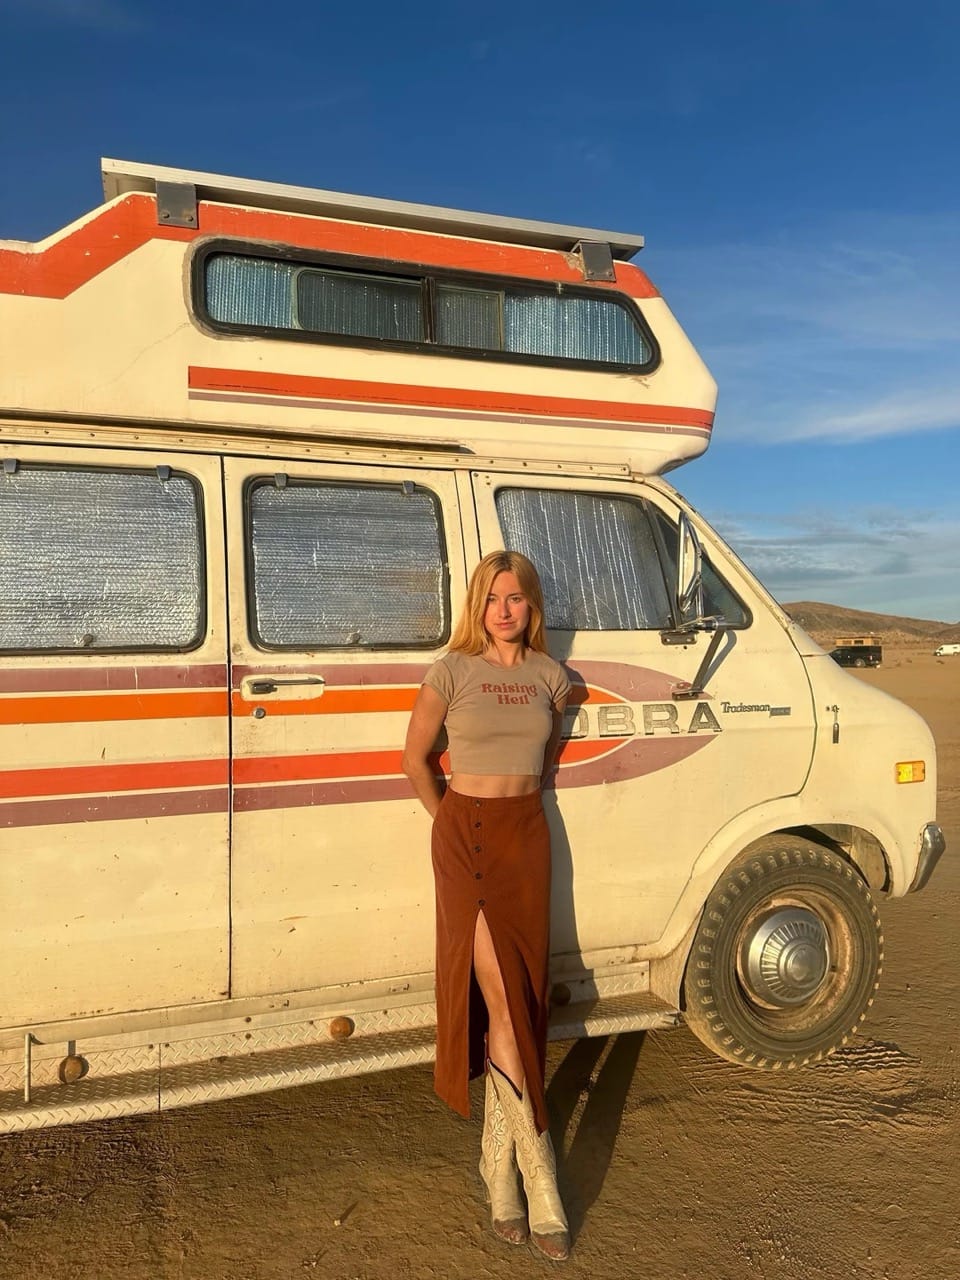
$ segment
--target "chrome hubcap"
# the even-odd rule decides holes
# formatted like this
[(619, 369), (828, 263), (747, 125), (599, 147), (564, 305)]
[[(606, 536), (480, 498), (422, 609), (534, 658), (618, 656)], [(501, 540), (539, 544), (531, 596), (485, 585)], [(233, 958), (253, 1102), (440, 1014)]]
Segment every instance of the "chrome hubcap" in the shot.
[(829, 941), (823, 923), (814, 912), (800, 907), (790, 907), (771, 914), (758, 923), (744, 940), (741, 950), (741, 973), (755, 997), (765, 1003), (778, 1007), (787, 1007), (799, 1004), (811, 998), (825, 981), (830, 965)]

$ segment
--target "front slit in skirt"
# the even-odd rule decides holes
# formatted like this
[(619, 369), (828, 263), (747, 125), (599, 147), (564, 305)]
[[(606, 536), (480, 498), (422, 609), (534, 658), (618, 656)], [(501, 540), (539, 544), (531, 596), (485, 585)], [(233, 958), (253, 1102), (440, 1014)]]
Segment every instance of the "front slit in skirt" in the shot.
[(539, 792), (517, 797), (486, 799), (463, 795), (448, 788), (435, 818), (432, 839), (432, 855), (436, 887), (436, 970), (437, 1044), (434, 1089), (460, 1115), (469, 1116), (468, 1081), (484, 1073), (487, 1014), (472, 967), (477, 916), (482, 911), (491, 936), (504, 983), (509, 1011), (538, 1132), (547, 1128), (544, 1082), (549, 989), (548, 980), (551, 870), (549, 833)]

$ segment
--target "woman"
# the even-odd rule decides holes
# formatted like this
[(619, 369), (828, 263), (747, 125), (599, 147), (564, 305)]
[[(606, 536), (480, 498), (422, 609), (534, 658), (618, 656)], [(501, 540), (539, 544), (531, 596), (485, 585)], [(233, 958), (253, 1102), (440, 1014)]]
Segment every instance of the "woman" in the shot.
[[(528, 1235), (545, 1256), (561, 1261), (569, 1255), (569, 1230), (556, 1185), (555, 1159), (547, 1127), (544, 1082), (548, 1002), (550, 843), (539, 792), (555, 761), (570, 681), (546, 651), (541, 587), (533, 564), (518, 552), (498, 551), (485, 556), (471, 577), (464, 610), (445, 655), (429, 669), (412, 712), (402, 766), (434, 822), (432, 847), (437, 899), (437, 1024), (436, 1091), (455, 1111), (469, 1116), (468, 1080), (487, 1070), (481, 1173), (489, 1193), (494, 1231), (509, 1243), (522, 1244)], [(443, 728), (448, 740), (452, 768), (445, 792), (429, 759)], [(526, 1210), (516, 1181), (519, 1166), (526, 1195)]]

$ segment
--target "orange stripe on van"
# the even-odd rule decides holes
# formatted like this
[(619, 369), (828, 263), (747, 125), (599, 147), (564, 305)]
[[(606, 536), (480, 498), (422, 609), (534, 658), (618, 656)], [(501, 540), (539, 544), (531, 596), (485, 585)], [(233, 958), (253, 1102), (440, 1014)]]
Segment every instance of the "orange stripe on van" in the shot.
[[(37, 696), (0, 696), (0, 725), (88, 723), (219, 717), (227, 713), (226, 691), (183, 691)], [(317, 697), (303, 700), (269, 698), (265, 701), (271, 715), (289, 715), (405, 713), (413, 709), (419, 686), (327, 688)], [(605, 691), (574, 685), (571, 692), (570, 705), (609, 703), (623, 701)], [(231, 694), (233, 716), (247, 716), (257, 697), (245, 698), (236, 690)]]
[(568, 766), (593, 760), (600, 756), (607, 754), (627, 742), (627, 738), (611, 738), (599, 739), (569, 739), (561, 741), (559, 752), (559, 761), (562, 766)]
[[(283, 243), (293, 247), (403, 262), (415, 266), (446, 266), (489, 274), (584, 283), (578, 258), (560, 251), (351, 222), (200, 201), (198, 229), (169, 227), (158, 223), (155, 196), (145, 193), (130, 193), (40, 244), (0, 248), (0, 293), (62, 299), (151, 240), (191, 241), (199, 235), (218, 235)], [(636, 298), (659, 297), (659, 292), (641, 269), (630, 263), (616, 261), (616, 283), (596, 283), (592, 288), (625, 290)]]
[[(419, 691), (419, 685), (406, 686), (339, 688), (327, 686), (317, 697), (302, 700), (278, 699), (271, 695), (264, 704), (272, 715), (357, 714), (407, 712), (412, 710)], [(602, 689), (575, 684), (571, 688), (569, 706), (619, 704), (625, 700)], [(249, 716), (251, 706), (259, 701), (255, 694), (247, 698), (234, 689), (232, 696), (232, 711), (235, 716)]]
[[(224, 787), (230, 778), (227, 758), (168, 762), (107, 764), (0, 771), (0, 801), (26, 801), (43, 797), (98, 796), (102, 799), (131, 792), (180, 794), (191, 788)], [(264, 786), (272, 789), (278, 784), (361, 779), (405, 782), (401, 767), (402, 752), (398, 749), (372, 751), (243, 758), (234, 760), (233, 781), (237, 788)], [(592, 762), (617, 750), (629, 740), (623, 737), (597, 740), (568, 740), (561, 743), (560, 761), (564, 768)], [(281, 789), (269, 807), (285, 808)]]
[(602, 704), (615, 705), (630, 701), (605, 689), (572, 682), (568, 699), (568, 709), (585, 705), (597, 705)]
[(149, 763), (112, 764), (0, 771), (0, 798), (7, 799), (46, 796), (61, 796), (100, 792), (107, 793), (200, 787), (223, 786), (228, 780), (228, 761), (224, 758), (215, 759)]
[(227, 690), (215, 691), (200, 690), (151, 693), (140, 692), (81, 695), (56, 695), (36, 697), (0, 697), (0, 724), (54, 724), (223, 717), (227, 714)]
[[(326, 688), (316, 697), (298, 700), (276, 698), (272, 695), (262, 701), (272, 715), (355, 714), (405, 712), (411, 711), (419, 691), (417, 686), (388, 688)], [(234, 690), (232, 697), (232, 709), (235, 716), (249, 716), (251, 706), (258, 701), (255, 693), (248, 698)]]
[[(200, 207), (200, 230), (204, 235), (216, 234), (265, 240), (321, 251), (342, 253), (417, 266), (451, 267), (470, 272), (561, 281), (581, 285), (585, 282), (579, 255), (556, 250), (419, 230), (386, 227), (308, 215), (304, 216), (232, 205), (202, 203)], [(624, 290), (637, 299), (661, 296), (643, 270), (631, 262), (614, 261), (616, 282), (593, 282), (591, 288)]]
[[(294, 755), (273, 757), (237, 758), (234, 763), (234, 781), (237, 786), (359, 777), (387, 777), (402, 776), (401, 760), (402, 752), (397, 749), (363, 752)], [(625, 743), (627, 738), (606, 738), (599, 740), (566, 740), (561, 745), (561, 760), (564, 765), (575, 765), (609, 753)]]
[(710, 411), (684, 407), (595, 400), (447, 387), (438, 387), (264, 372), (189, 366), (187, 383), (192, 391), (212, 391), (409, 406), (478, 412), (506, 412), (578, 419), (609, 420), (691, 426), (706, 429), (712, 428), (714, 416)]
[(261, 783), (292, 782), (323, 778), (402, 776), (401, 762), (402, 752), (398, 749), (349, 753), (296, 755), (277, 757), (237, 758), (234, 763), (234, 782), (238, 785)]
[(0, 248), (0, 292), (28, 296), (62, 299), (152, 239), (188, 241), (196, 235), (196, 231), (157, 225), (155, 200), (151, 197), (131, 195), (48, 242), (41, 249), (32, 245), (22, 248)]

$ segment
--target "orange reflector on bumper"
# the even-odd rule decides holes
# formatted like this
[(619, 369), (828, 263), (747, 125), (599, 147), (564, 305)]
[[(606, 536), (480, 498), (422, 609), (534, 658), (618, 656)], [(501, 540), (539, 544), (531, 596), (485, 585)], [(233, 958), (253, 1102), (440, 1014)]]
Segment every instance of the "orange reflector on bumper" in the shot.
[(897, 783), (906, 783), (923, 782), (925, 778), (925, 760), (898, 762), (895, 766)]

